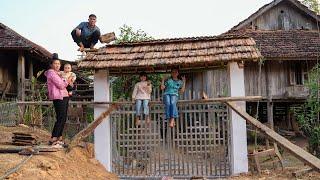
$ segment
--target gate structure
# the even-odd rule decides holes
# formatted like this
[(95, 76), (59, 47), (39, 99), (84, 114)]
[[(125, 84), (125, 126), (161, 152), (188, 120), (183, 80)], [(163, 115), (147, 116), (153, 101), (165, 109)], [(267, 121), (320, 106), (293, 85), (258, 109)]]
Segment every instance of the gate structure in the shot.
[[(191, 101), (191, 104), (179, 104), (180, 118), (174, 129), (164, 128), (168, 125), (163, 121), (163, 110), (160, 103), (151, 105), (152, 123), (148, 126), (135, 127), (133, 123), (134, 117), (133, 108), (129, 104), (113, 114), (110, 121), (108, 117), (96, 128), (94, 134), (95, 156), (108, 171), (113, 171), (122, 177), (154, 177), (167, 175), (177, 177), (182, 177), (202, 175), (209, 177), (226, 176), (230, 174), (238, 174), (248, 172), (248, 167), (246, 127), (246, 121), (233, 111), (228, 111), (226, 107), (220, 104), (202, 104), (198, 101)], [(111, 90), (112, 77), (136, 75), (143, 71), (149, 74), (170, 73), (169, 69), (178, 67), (181, 74), (187, 74), (186, 90), (190, 89), (194, 95), (190, 100), (198, 100), (203, 97), (214, 98), (223, 96), (230, 97), (245, 97), (244, 64), (248, 61), (256, 61), (262, 58), (254, 40), (248, 37), (240, 36), (222, 36), (163, 39), (134, 42), (127, 42), (116, 44), (109, 44), (101, 48), (96, 52), (88, 53), (85, 58), (78, 63), (79, 68), (94, 70), (94, 101), (112, 103)], [(94, 118), (98, 117), (107, 109), (104, 105), (94, 104)], [(242, 98), (238, 105), (242, 108), (246, 108)]]
[(163, 105), (159, 103), (151, 103), (150, 108), (151, 123), (148, 124), (144, 122), (137, 128), (134, 123), (134, 108), (132, 104), (123, 105), (111, 115), (112, 137), (112, 171), (117, 174), (122, 178), (141, 178), (171, 176), (177, 178), (189, 178), (193, 176), (218, 177), (224, 177), (231, 174), (230, 159), (230, 129), (228, 108), (223, 103), (205, 103), (179, 103), (179, 117), (174, 128), (170, 128), (164, 119), (164, 112)]

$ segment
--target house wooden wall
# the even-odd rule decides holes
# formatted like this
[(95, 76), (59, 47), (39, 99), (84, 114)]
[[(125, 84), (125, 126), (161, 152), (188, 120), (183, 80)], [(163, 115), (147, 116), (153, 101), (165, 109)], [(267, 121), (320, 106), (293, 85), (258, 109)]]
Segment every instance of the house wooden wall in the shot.
[[(262, 67), (261, 78), (261, 96), (266, 97), (269, 95), (274, 98), (285, 98), (286, 88), (289, 86), (296, 85), (294, 73), (296, 71), (295, 67), (297, 64), (301, 64), (301, 70), (302, 74), (308, 71), (315, 65), (315, 61), (310, 60), (307, 62), (302, 59), (299, 61), (289, 61), (273, 60), (271, 61), (267, 59)], [(267, 11), (261, 14), (254, 20), (251, 23), (247, 28), (262, 30), (285, 30), (306, 29), (310, 29), (317, 30), (317, 26), (316, 21), (304, 12), (293, 5), (285, 1), (284, 1), (273, 7)], [(259, 65), (257, 62), (246, 62), (244, 71), (245, 75), (245, 80), (246, 96), (259, 95), (258, 83)]]
[[(9, 81), (13, 84), (16, 84), (17, 80), (17, 58), (18, 58), (17, 54), (11, 53), (6, 53), (0, 52), (0, 90), (3, 90), (5, 87), (8, 81)], [(16, 86), (12, 85), (9, 92), (16, 92), (17, 90)]]
[[(9, 81), (11, 82), (11, 86), (9, 92), (7, 93), (16, 94), (18, 91), (17, 73), (18, 65), (18, 60), (19, 52), (17, 51), (12, 50), (10, 51), (0, 51), (0, 91), (3, 91), (5, 87)], [(25, 79), (29, 79), (30, 77), (35, 76), (38, 71), (43, 70), (48, 68), (48, 63), (41, 62), (33, 57), (27, 54), (23, 54), (23, 55), (25, 59), (25, 68), (24, 73)], [(30, 68), (32, 68), (31, 72)], [(29, 65), (32, 64), (32, 66)]]
[[(261, 80), (260, 87), (261, 85), (261, 95), (259, 92), (259, 63), (255, 62), (246, 62), (244, 67), (245, 85), (245, 90), (246, 96), (256, 96), (260, 95), (267, 99), (268, 94), (274, 99), (287, 99), (286, 92), (288, 87), (298, 85), (302, 85), (305, 83), (304, 80), (306, 74), (316, 63), (312, 61), (278, 61), (274, 60), (270, 61), (266, 60), (261, 67), (261, 72), (260, 76)], [(203, 91), (207, 94), (209, 98), (224, 96), (229, 96), (229, 84), (228, 86), (229, 78), (227, 72), (227, 68), (219, 68), (221, 69), (210, 70), (202, 72), (190, 73), (187, 74), (187, 80), (186, 91), (183, 97), (185, 99), (201, 99), (203, 95), (202, 93)], [(296, 80), (296, 73), (301, 74), (301, 84)]]
[[(261, 67), (261, 95), (266, 98), (268, 96), (268, 92), (271, 97), (278, 99), (286, 98), (285, 94), (287, 87), (297, 85), (303, 85), (305, 80), (304, 79), (308, 71), (315, 65), (315, 61), (273, 61), (275, 60), (269, 61), (265, 61)], [(259, 64), (256, 62), (246, 62), (244, 70), (245, 78), (245, 86), (246, 96), (254, 96), (259, 95), (259, 85), (258, 87), (259, 79)], [(301, 73), (301, 82), (298, 82), (299, 77), (294, 76), (297, 73)]]
[[(259, 74), (259, 62), (246, 62), (244, 67), (245, 83), (245, 88), (246, 96), (262, 95), (265, 98), (269, 96), (276, 99), (286, 99), (286, 92), (288, 87), (291, 86), (297, 85), (295, 74), (297, 64), (300, 66), (301, 74), (305, 73), (313, 67), (316, 61), (293, 61), (269, 60), (267, 59), (262, 67), (261, 74), (261, 94), (259, 92), (258, 82)], [(309, 16), (301, 10), (289, 3), (284, 1), (265, 12), (256, 18), (247, 28), (266, 30), (280, 30), (305, 29), (317, 29), (317, 25), (314, 19)], [(187, 99), (202, 99), (202, 91), (206, 92), (210, 98), (229, 95), (227, 68), (220, 68), (222, 69), (210, 70), (203, 73), (193, 73), (189, 76), (187, 84), (186, 92), (184, 96)]]
[(254, 20), (251, 25), (253, 29), (274, 30), (279, 30), (300, 29), (312, 29), (316, 30), (317, 29), (317, 25), (315, 20), (304, 13), (303, 12), (292, 5), (288, 3), (284, 2), (282, 2), (277, 5)]
[(186, 74), (187, 79), (186, 90), (184, 94), (184, 99), (201, 99), (203, 96), (203, 92), (205, 92), (209, 98), (219, 97), (224, 96), (229, 96), (229, 78), (227, 74), (227, 69), (226, 67), (222, 67), (217, 69), (204, 71), (205, 72), (195, 72)]

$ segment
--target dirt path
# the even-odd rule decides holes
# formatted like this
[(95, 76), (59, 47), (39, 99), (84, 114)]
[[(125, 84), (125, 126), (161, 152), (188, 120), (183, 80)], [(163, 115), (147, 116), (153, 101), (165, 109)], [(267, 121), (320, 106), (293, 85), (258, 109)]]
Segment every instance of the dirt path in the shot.
[[(87, 148), (82, 148), (78, 147), (74, 149), (68, 154), (64, 151), (60, 151), (51, 153), (46, 153), (39, 155), (35, 155), (25, 164), (21, 168), (18, 172), (11, 175), (9, 179), (22, 180), (46, 179), (44, 180), (69, 179), (85, 180), (94, 179), (118, 179), (117, 175), (107, 172), (104, 168), (94, 157), (93, 145), (89, 144)], [(227, 178), (227, 179), (238, 180), (247, 180), (256, 179), (260, 180), (271, 179), (283, 180), (296, 179), (298, 178), (292, 177), (292, 172), (304, 168), (304, 164), (291, 155), (285, 152), (284, 156), (285, 169), (284, 171), (278, 170), (273, 170), (272, 168), (264, 167), (261, 175), (249, 173)], [(20, 132), (31, 133), (39, 137), (39, 140), (45, 144), (50, 137), (50, 134), (44, 130), (27, 128), (25, 127), (4, 127), (0, 126), (0, 146), (8, 146), (7, 143), (11, 141), (12, 132)], [(20, 163), (25, 156), (21, 156), (17, 154), (0, 154), (0, 176), (2, 176), (6, 171)], [(297, 179), (310, 180), (320, 180), (320, 173), (316, 172), (310, 172)], [(305, 146), (305, 141), (300, 139), (292, 140), (301, 146)]]
[(293, 176), (292, 177), (292, 172), (299, 170), (299, 167), (286, 167), (284, 171), (280, 170), (263, 170), (261, 174), (262, 175), (252, 174), (250, 173), (232, 177), (231, 177), (227, 179), (234, 180), (278, 180), (290, 180), (294, 179), (305, 180), (319, 180), (320, 178), (320, 173), (315, 172), (311, 172), (306, 174), (302, 176), (297, 178)]
[[(118, 179), (118, 177), (114, 174), (107, 172), (103, 166), (94, 158), (93, 151), (93, 145), (89, 144), (86, 148), (82, 148), (78, 147), (73, 149), (70, 153), (66, 153), (65, 151), (61, 151), (49, 153), (44, 153), (39, 155), (35, 155), (26, 163), (15, 173), (9, 176), (9, 179), (22, 180), (28, 180), (43, 179), (47, 180), (66, 179), (75, 179), (79, 180), (98, 179)], [(19, 127), (0, 127), (0, 140), (1, 146), (6, 146), (5, 143), (10, 142), (12, 134), (12, 132), (30, 132), (40, 137), (40, 140), (46, 142), (50, 136), (47, 132), (40, 130), (33, 130), (29, 128)], [(25, 156), (21, 156), (17, 154), (6, 154), (0, 153), (0, 176), (2, 176), (6, 171), (20, 163)]]

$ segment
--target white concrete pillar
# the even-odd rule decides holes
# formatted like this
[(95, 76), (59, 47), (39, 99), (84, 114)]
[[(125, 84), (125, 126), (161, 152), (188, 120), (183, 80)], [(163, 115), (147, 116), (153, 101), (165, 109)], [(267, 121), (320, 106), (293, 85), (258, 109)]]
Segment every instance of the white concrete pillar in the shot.
[[(231, 111), (231, 149), (231, 158), (232, 174), (236, 174), (248, 172), (248, 167), (247, 146), (246, 123), (246, 121), (242, 118), (235, 112)], [(243, 67), (239, 67), (237, 62), (229, 62), (228, 65), (228, 70), (230, 85), (230, 97), (241, 96), (245, 96), (244, 72)], [(237, 105), (245, 110), (245, 102), (237, 102)]]
[[(98, 161), (107, 169), (105, 170), (111, 171), (112, 160), (111, 152), (112, 154), (111, 143), (112, 145), (111, 132), (111, 122), (109, 118), (110, 117), (108, 117), (103, 120), (103, 122), (95, 129), (94, 134), (94, 140), (95, 156)], [(96, 70), (94, 76), (94, 101), (103, 102), (105, 102), (110, 101), (109, 86), (109, 74), (108, 70)], [(108, 105), (94, 105), (94, 118), (97, 118), (100, 114), (106, 110)]]

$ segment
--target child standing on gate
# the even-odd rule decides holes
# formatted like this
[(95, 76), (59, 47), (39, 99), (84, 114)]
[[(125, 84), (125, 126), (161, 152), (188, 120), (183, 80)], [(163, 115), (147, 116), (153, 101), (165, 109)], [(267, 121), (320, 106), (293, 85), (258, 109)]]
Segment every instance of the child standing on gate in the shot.
[(66, 89), (67, 89), (68, 93), (68, 94), (71, 98), (72, 94), (72, 92), (74, 88), (74, 83), (76, 79), (76, 74), (71, 71), (72, 69), (71, 64), (68, 64), (68, 63), (64, 65), (64, 71), (61, 71), (60, 74), (61, 77), (66, 80), (70, 78), (71, 80), (71, 81), (68, 85)]
[(151, 123), (150, 122), (149, 111), (149, 107), (148, 103), (149, 103), (151, 97), (152, 87), (151, 82), (147, 80), (147, 75), (145, 72), (141, 72), (139, 76), (140, 80), (140, 82), (136, 83), (132, 94), (132, 100), (135, 102), (136, 116), (135, 122), (136, 126), (139, 126), (141, 122), (140, 120), (141, 116), (141, 107), (143, 107), (143, 114), (145, 115), (147, 124)]
[(172, 68), (171, 73), (171, 77), (167, 78), (163, 78), (161, 84), (161, 90), (164, 90), (163, 100), (165, 105), (165, 110), (166, 120), (169, 120), (169, 125), (172, 129), (175, 125), (175, 119), (177, 119), (179, 114), (178, 112), (177, 103), (179, 97), (179, 93), (181, 93), (182, 94), (185, 90), (186, 79), (184, 75), (180, 78), (183, 80), (178, 79), (179, 71), (177, 68)]

